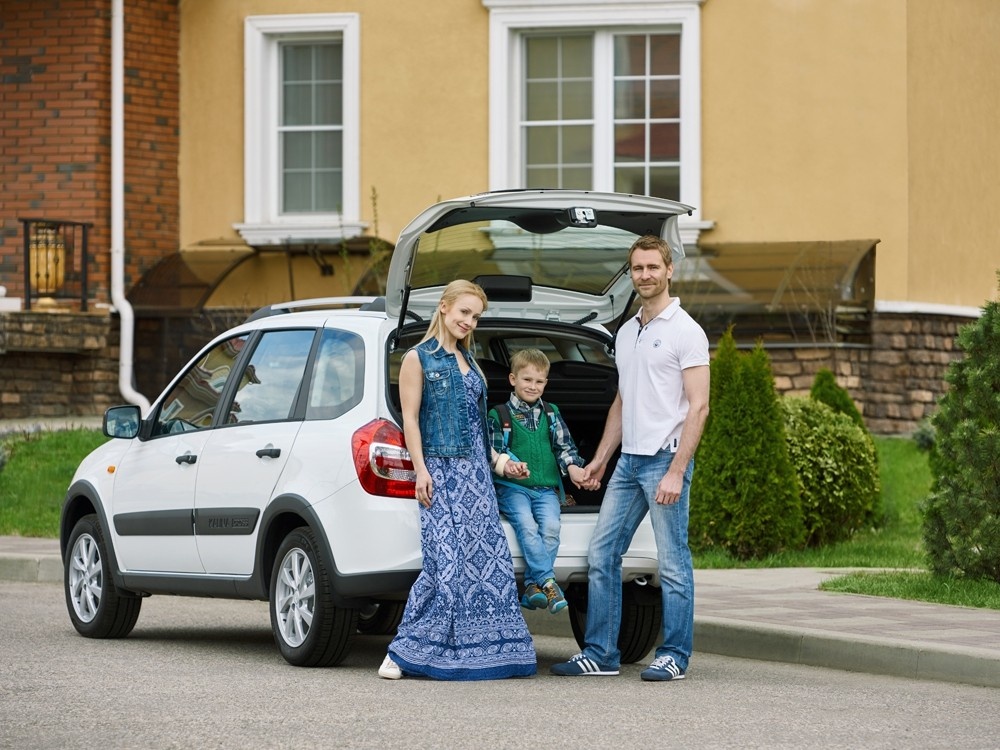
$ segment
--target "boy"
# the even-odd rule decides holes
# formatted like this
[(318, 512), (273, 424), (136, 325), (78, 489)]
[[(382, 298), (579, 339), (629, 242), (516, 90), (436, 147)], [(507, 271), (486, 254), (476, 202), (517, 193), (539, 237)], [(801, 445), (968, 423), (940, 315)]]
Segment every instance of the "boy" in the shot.
[[(539, 349), (524, 349), (512, 355), (509, 380), (514, 390), (506, 404), (489, 410), (488, 420), (493, 447), (499, 455), (494, 468), (498, 505), (501, 512), (511, 523), (523, 552), (526, 566), (524, 594), (520, 605), (527, 609), (547, 608), (552, 615), (568, 606), (564, 595), (556, 581), (553, 566), (559, 547), (560, 519), (560, 502), (563, 497), (561, 474), (567, 474), (576, 486), (591, 490), (600, 485), (596, 480), (586, 480), (581, 458), (564, 420), (554, 405), (543, 402), (541, 397), (547, 382), (550, 361)], [(523, 462), (530, 470), (523, 479), (502, 479), (504, 467), (508, 461)]]

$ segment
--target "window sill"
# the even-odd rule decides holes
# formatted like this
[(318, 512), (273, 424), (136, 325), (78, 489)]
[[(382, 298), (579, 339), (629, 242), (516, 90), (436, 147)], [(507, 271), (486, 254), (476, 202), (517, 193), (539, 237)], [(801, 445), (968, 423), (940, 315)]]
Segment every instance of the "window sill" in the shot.
[(234, 228), (248, 246), (255, 247), (294, 244), (323, 243), (341, 242), (361, 235), (367, 227), (366, 223), (359, 221), (347, 221), (338, 219), (328, 222), (309, 223), (305, 222), (253, 224), (235, 224)]

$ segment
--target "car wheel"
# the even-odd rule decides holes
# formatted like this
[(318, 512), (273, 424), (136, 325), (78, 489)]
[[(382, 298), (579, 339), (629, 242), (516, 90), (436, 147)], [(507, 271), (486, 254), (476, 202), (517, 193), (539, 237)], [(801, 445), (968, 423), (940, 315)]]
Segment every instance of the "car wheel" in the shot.
[(282, 656), (293, 666), (322, 667), (340, 663), (348, 652), (351, 639), (357, 627), (357, 610), (334, 606), (328, 568), (320, 553), (314, 532), (309, 527), (300, 527), (289, 533), (282, 542), (277, 552), (271, 578), (269, 608), (273, 633)]
[(140, 612), (142, 601), (140, 596), (120, 593), (113, 581), (108, 560), (106, 540), (96, 515), (91, 514), (79, 519), (69, 537), (64, 566), (64, 588), (67, 607), (72, 624), (81, 635), (93, 638), (119, 638), (127, 636), (134, 628)]
[(358, 631), (363, 634), (370, 635), (385, 635), (394, 634), (403, 616), (405, 608), (405, 602), (389, 601), (376, 601), (359, 610)]
[[(618, 642), (622, 663), (633, 663), (639, 661), (653, 648), (661, 634), (662, 622), (662, 606), (658, 588), (627, 583), (622, 586), (622, 614)], [(570, 622), (575, 639), (582, 650), (586, 644), (585, 636), (587, 609), (587, 584), (573, 584), (567, 589), (566, 594), (569, 605)]]

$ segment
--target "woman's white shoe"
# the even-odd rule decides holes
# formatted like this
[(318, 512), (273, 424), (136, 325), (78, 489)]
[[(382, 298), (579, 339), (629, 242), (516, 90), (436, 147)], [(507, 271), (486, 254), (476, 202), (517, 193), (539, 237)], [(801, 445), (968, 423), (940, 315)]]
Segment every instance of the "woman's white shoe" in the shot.
[(390, 655), (387, 654), (378, 671), (378, 674), (381, 678), (393, 680), (401, 679), (403, 675), (399, 666), (392, 660)]

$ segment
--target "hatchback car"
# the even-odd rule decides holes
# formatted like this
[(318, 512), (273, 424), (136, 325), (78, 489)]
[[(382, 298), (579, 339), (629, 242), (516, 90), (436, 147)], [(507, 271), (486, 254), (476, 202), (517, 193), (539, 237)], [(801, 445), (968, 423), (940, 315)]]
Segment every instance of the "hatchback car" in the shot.
[[(667, 200), (617, 194), (554, 190), (491, 192), (442, 202), (425, 210), (402, 231), (391, 258), (385, 297), (295, 301), (267, 306), (205, 345), (142, 416), (136, 405), (109, 408), (102, 428), (111, 439), (82, 461), (65, 496), (60, 535), (68, 612), (76, 631), (91, 638), (123, 637), (133, 631), (144, 597), (161, 594), (268, 600), (272, 630), (281, 655), (293, 665), (321, 666), (339, 663), (357, 635), (392, 633), (400, 620), (408, 591), (421, 567), (419, 509), (414, 497), (414, 472), (402, 435), (397, 376), (403, 353), (422, 338), (445, 285), (455, 278), (473, 279), (486, 290), (490, 303), (476, 330), (476, 358), (486, 376), (490, 404), (507, 400), (509, 361), (516, 351), (529, 347), (543, 350), (552, 362), (545, 398), (559, 406), (585, 459), (592, 455), (617, 388), (610, 332), (634, 304), (625, 252), (640, 234), (664, 236), (677, 258), (684, 257), (676, 220), (690, 208)], [(624, 598), (620, 644), (625, 663), (643, 658), (659, 636), (661, 610), (655, 545), (648, 519), (640, 528), (623, 560)], [(563, 509), (561, 544), (554, 572), (567, 594), (573, 634), (582, 642), (587, 606), (587, 550), (603, 494), (566, 487), (576, 503)], [(503, 522), (518, 574), (525, 569), (515, 535)]]

